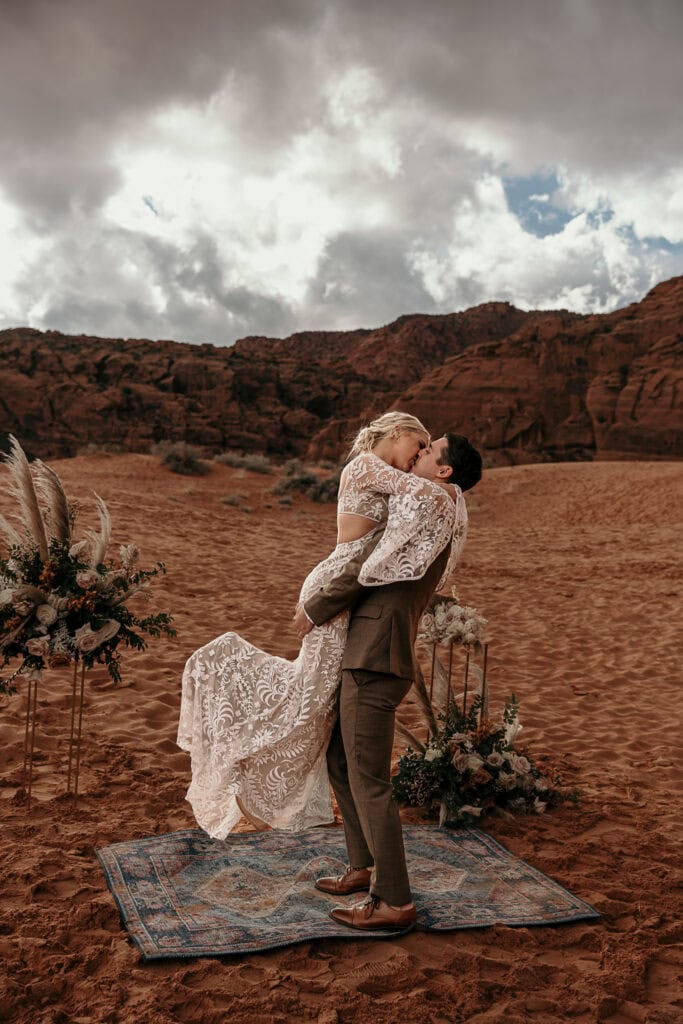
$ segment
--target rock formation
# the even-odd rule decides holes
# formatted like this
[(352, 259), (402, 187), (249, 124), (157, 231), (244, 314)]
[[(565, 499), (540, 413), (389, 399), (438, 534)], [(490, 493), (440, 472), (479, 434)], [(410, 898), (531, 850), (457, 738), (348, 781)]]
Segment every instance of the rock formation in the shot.
[(488, 303), (463, 312), (441, 316), (409, 315), (377, 330), (299, 333), (283, 340), (249, 336), (229, 348), (161, 341), (105, 339), (20, 328), (0, 331), (0, 446), (12, 431), (30, 453), (43, 457), (71, 456), (89, 443), (146, 451), (153, 442), (183, 440), (211, 451), (234, 448), (280, 455), (338, 459), (359, 422), (391, 407), (415, 412), (437, 433), (449, 426), (468, 434), (493, 462), (604, 458), (681, 458), (683, 449), (683, 277), (658, 285), (642, 301), (610, 314), (583, 316), (566, 312), (523, 312), (506, 303)]

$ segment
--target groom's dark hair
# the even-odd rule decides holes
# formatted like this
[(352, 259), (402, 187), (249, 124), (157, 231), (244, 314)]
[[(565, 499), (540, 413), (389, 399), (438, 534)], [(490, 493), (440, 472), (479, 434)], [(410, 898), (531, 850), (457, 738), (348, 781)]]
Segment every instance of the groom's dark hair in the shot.
[(444, 433), (448, 443), (441, 459), (436, 462), (441, 465), (450, 465), (453, 471), (449, 481), (458, 485), (463, 492), (469, 490), (478, 483), (482, 475), (482, 459), (480, 454), (463, 435), (448, 432)]

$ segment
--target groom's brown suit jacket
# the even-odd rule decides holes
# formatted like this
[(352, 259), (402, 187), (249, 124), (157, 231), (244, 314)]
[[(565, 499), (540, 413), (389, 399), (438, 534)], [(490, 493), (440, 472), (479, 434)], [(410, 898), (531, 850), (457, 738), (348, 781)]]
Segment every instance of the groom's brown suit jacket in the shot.
[(321, 625), (343, 610), (351, 609), (351, 616), (342, 669), (360, 669), (412, 679), (417, 675), (414, 647), (420, 618), (437, 586), (448, 561), (450, 544), (437, 556), (421, 579), (370, 587), (359, 585), (358, 576), (363, 563), (378, 542), (379, 536), (373, 534), (362, 551), (344, 565), (338, 576), (307, 599), (304, 605), (307, 615), (317, 625)]

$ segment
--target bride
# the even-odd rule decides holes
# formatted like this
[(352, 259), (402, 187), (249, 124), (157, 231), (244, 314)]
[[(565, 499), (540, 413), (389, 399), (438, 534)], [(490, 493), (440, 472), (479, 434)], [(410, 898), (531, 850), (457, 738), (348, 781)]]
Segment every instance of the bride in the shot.
[[(225, 633), (194, 652), (185, 665), (177, 743), (191, 755), (192, 780), (187, 795), (199, 825), (212, 837), (225, 838), (244, 814), (249, 820), (280, 829), (298, 830), (334, 821), (325, 758), (335, 718), (341, 664), (350, 613), (344, 612), (306, 635), (298, 656), (292, 661), (262, 651), (232, 631)], [(302, 601), (337, 575), (342, 567), (374, 540), (380, 539), (362, 566), (358, 581), (368, 587), (422, 576), (434, 555), (453, 539), (446, 579), (464, 542), (467, 510), (459, 488), (410, 475), (411, 468), (430, 439), (420, 420), (403, 412), (389, 412), (362, 429), (356, 437), (339, 484), (337, 545), (330, 555), (307, 575), (299, 597)]]

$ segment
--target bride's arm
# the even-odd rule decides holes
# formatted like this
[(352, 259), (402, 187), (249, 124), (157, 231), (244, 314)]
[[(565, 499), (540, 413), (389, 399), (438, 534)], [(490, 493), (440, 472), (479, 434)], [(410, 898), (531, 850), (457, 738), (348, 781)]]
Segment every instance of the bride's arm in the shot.
[[(298, 608), (294, 620), (297, 631), (307, 624), (321, 625), (339, 613), (351, 607), (365, 588), (359, 583), (358, 578), (362, 566), (382, 538), (382, 531), (373, 531), (367, 538), (360, 551), (356, 552), (347, 562), (343, 564), (335, 577), (307, 598), (303, 605)], [(296, 618), (303, 606), (304, 618)]]
[(394, 468), (369, 451), (360, 455), (350, 462), (345, 469), (345, 482), (352, 483), (360, 489), (386, 495), (407, 495), (433, 502), (438, 507), (444, 507), (447, 502), (456, 498), (455, 488), (416, 476)]

